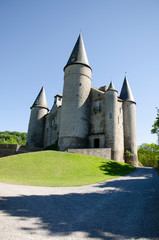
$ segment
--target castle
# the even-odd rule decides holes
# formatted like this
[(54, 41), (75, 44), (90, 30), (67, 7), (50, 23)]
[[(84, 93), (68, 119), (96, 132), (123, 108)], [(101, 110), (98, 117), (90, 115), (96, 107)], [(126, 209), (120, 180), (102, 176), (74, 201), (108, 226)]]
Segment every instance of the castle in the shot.
[[(63, 95), (57, 94), (54, 98), (54, 103), (52, 108), (49, 113), (44, 87), (43, 86), (31, 108), (31, 112), (28, 130), (27, 142), (27, 146), (46, 147), (58, 142), (58, 148), (60, 151), (64, 151), (68, 149), (96, 149), (100, 148), (106, 150), (107, 148), (111, 149), (111, 159), (122, 162), (127, 162), (136, 166), (138, 165), (137, 148), (136, 125), (136, 105), (126, 75), (125, 77), (119, 98), (117, 90), (114, 87), (112, 81), (109, 86), (110, 87), (103, 86), (98, 89), (91, 86), (91, 79), (92, 70), (89, 64), (83, 40), (81, 34), (80, 34), (68, 61), (64, 69), (64, 80)], [(125, 155), (127, 149), (131, 155), (129, 157)]]

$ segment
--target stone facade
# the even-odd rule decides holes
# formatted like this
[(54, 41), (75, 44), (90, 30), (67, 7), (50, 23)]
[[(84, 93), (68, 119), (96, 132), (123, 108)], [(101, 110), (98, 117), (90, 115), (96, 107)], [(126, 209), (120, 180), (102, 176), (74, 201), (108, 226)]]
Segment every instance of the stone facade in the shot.
[(48, 114), (48, 110), (44, 88), (42, 88), (31, 109), (31, 114), (28, 133), (27, 145), (41, 147), (41, 146), (46, 147), (54, 144), (58, 142), (58, 150), (63, 151), (68, 150), (74, 152), (79, 152), (96, 156), (104, 156), (122, 162), (126, 162), (125, 151), (128, 150), (133, 154), (130, 163), (137, 166), (138, 162), (137, 157), (136, 121), (136, 105), (127, 79), (125, 76), (120, 96), (118, 96), (118, 93), (111, 82), (108, 88), (105, 86), (100, 87), (99, 89), (92, 87), (92, 70), (89, 65), (81, 33), (64, 69), (64, 79), (63, 96), (57, 94), (52, 108)]

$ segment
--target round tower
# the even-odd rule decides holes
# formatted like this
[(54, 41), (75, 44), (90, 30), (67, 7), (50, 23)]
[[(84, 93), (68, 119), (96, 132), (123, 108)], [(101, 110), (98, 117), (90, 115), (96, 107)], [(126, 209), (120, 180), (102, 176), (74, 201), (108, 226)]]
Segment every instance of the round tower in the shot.
[[(121, 92), (120, 97), (123, 101), (123, 115), (124, 135), (124, 140), (125, 156), (125, 160), (126, 162), (135, 166), (138, 166), (137, 146), (137, 142), (136, 123), (136, 103), (133, 96), (127, 79), (126, 76), (125, 76)], [(131, 156), (128, 156), (126, 153), (127, 149), (131, 154)]]
[(74, 48), (68, 61), (64, 69), (64, 79), (63, 96), (63, 100), (60, 119), (60, 123), (59, 140), (58, 142), (60, 150), (65, 150), (69, 148), (82, 148), (87, 147), (87, 137), (89, 129), (89, 104), (90, 100), (91, 80), (91, 73), (92, 71), (89, 65), (83, 41), (81, 34), (80, 34)]
[(119, 145), (118, 136), (118, 126), (117, 128), (118, 122), (118, 102), (117, 93), (119, 93), (115, 89), (112, 82), (111, 82), (106, 92), (105, 99), (105, 138), (106, 136), (105, 142), (106, 148), (111, 148), (112, 150), (112, 159), (115, 160), (119, 161), (123, 161), (123, 154), (121, 154), (121, 150)]
[(47, 103), (46, 98), (44, 87), (42, 87), (35, 101), (31, 107), (30, 121), (29, 122), (27, 138), (27, 145), (30, 146), (39, 147), (43, 147), (44, 135), (44, 127), (45, 121), (44, 117), (48, 112), (48, 107)]

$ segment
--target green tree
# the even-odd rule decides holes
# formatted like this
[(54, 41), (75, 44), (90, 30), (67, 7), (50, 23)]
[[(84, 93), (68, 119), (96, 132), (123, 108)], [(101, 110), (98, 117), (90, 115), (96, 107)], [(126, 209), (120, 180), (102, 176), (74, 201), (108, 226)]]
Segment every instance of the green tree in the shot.
[(13, 144), (26, 145), (26, 143), (27, 133), (22, 133), (14, 131), (15, 132), (5, 131), (4, 132), (0, 132), (0, 144)]
[(141, 163), (141, 165), (148, 167), (159, 167), (159, 145), (152, 143), (153, 144), (149, 144), (143, 143), (145, 144), (140, 145), (138, 149), (138, 155), (139, 163)]
[(158, 146), (159, 144), (159, 110), (157, 107), (157, 116), (155, 121), (153, 125), (151, 126), (153, 127), (151, 131), (152, 134), (157, 134), (158, 140)]

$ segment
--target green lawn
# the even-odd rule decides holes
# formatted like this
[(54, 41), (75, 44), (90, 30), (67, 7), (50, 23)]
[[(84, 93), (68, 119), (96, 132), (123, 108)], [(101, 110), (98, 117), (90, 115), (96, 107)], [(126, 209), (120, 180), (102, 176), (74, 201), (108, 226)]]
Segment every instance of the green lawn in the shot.
[(136, 168), (133, 166), (102, 158), (79, 154), (73, 154), (64, 152), (48, 151), (43, 151), (39, 152), (29, 153), (16, 155), (0, 158), (0, 181), (9, 183), (29, 185), (42, 186), (76, 186), (85, 185), (102, 182), (110, 179), (125, 175), (131, 172)]

